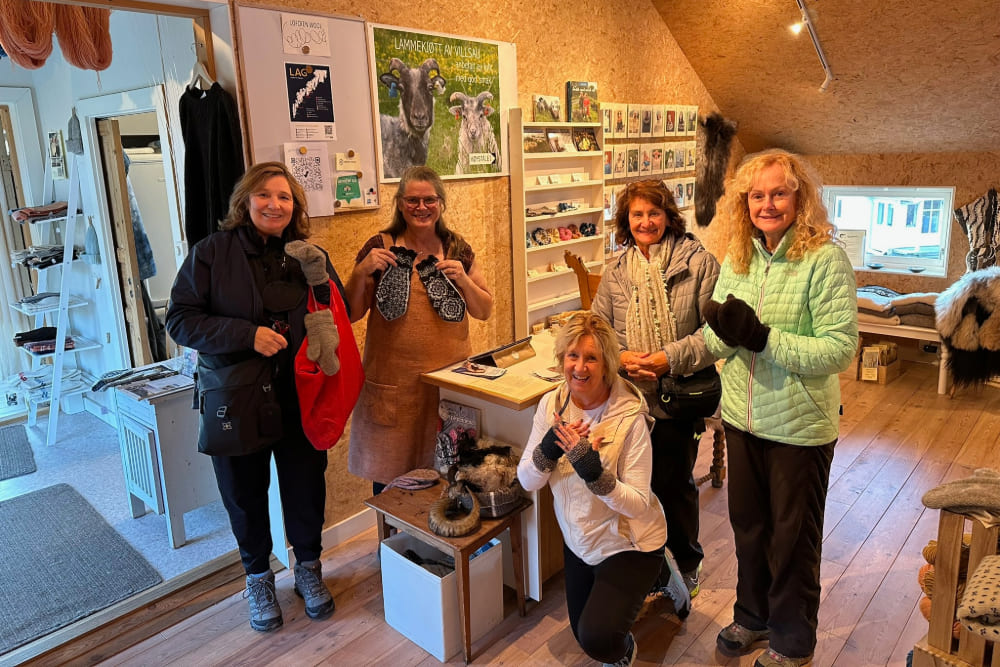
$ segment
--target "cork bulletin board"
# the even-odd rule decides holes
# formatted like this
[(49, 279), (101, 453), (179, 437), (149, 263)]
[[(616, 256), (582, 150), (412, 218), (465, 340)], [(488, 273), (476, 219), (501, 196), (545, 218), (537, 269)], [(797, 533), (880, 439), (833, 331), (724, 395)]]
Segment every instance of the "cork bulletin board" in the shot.
[(306, 190), (310, 216), (326, 216), (354, 210), (378, 209), (378, 178), (365, 23), (359, 18), (265, 8), (236, 4), (236, 33), (252, 162), (279, 161), (286, 163)]

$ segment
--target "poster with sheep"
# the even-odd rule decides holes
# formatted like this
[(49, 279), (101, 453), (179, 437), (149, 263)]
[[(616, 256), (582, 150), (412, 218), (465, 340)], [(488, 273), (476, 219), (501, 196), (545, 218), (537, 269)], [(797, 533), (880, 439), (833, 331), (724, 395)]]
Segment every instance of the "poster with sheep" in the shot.
[(409, 166), (427, 165), (446, 178), (501, 175), (506, 171), (501, 149), (501, 61), (498, 43), (438, 34), (414, 32), (383, 26), (372, 26), (370, 32), (373, 81), (377, 94), (378, 131), (383, 181), (397, 180)]

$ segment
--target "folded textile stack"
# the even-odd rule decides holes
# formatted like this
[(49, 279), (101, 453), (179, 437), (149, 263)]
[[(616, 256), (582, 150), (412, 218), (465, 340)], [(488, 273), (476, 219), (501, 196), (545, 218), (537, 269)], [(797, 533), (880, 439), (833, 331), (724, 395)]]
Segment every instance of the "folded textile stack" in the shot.
[(13, 219), (19, 223), (30, 222), (34, 222), (58, 216), (64, 215), (68, 208), (67, 201), (60, 201), (47, 205), (35, 207), (25, 207), (18, 209), (11, 210), (10, 213)]
[(864, 322), (888, 325), (903, 325), (935, 329), (935, 305), (938, 293), (915, 293), (901, 294), (883, 286), (866, 286), (857, 288), (857, 295), (859, 322)]
[[(62, 245), (40, 245), (38, 246), (32, 246), (24, 250), (15, 251), (11, 256), (14, 263), (23, 265), (30, 268), (42, 269), (62, 262), (64, 257), (64, 249)], [(73, 259), (77, 259), (79, 255), (78, 251), (74, 246), (73, 253)]]

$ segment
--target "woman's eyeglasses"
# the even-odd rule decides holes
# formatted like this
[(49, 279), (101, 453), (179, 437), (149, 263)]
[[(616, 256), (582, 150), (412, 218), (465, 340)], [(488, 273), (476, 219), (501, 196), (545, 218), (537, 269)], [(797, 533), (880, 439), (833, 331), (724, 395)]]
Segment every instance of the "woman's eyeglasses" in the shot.
[(436, 207), (440, 201), (440, 197), (434, 196), (430, 196), (426, 197), (402, 197), (401, 200), (408, 208), (417, 208), (422, 202), (425, 207), (430, 208)]

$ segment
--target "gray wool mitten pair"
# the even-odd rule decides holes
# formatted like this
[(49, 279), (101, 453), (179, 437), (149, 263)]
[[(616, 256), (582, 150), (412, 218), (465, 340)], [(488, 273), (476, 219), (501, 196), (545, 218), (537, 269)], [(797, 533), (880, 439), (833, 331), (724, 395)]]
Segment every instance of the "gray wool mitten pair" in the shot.
[[(339, 342), (339, 335), (331, 308), (326, 308), (305, 314), (304, 320), (307, 336), (307, 344), (306, 357), (319, 365), (324, 374), (331, 376), (339, 371), (340, 363), (336, 353)], [(331, 298), (329, 284), (330, 279), (326, 267), (326, 255), (316, 246), (301, 239), (286, 244), (285, 251), (289, 256), (299, 261), (301, 268), (317, 302), (329, 306)]]

